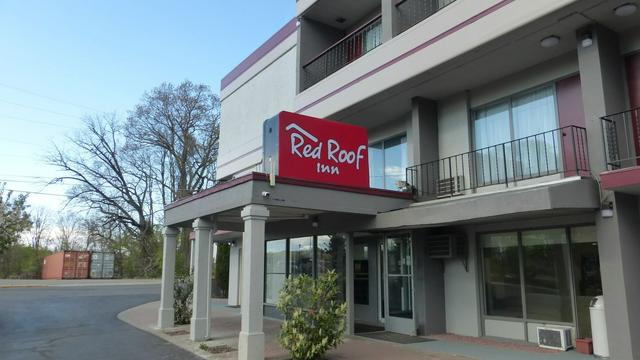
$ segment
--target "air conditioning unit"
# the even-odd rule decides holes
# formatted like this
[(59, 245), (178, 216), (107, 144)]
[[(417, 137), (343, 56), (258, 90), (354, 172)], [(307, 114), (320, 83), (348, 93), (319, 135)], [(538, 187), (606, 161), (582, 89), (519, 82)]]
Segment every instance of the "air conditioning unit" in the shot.
[(537, 327), (538, 341), (539, 346), (543, 348), (553, 349), (558, 350), (565, 351), (573, 347), (572, 336), (570, 328), (559, 328), (541, 327)]
[(426, 249), (428, 257), (435, 259), (449, 259), (459, 257), (464, 257), (466, 254), (466, 241), (464, 235), (450, 234), (446, 235), (428, 236), (426, 243)]
[(437, 197), (439, 198), (453, 196), (457, 195), (461, 195), (464, 188), (464, 176), (456, 176), (440, 179), (437, 182)]

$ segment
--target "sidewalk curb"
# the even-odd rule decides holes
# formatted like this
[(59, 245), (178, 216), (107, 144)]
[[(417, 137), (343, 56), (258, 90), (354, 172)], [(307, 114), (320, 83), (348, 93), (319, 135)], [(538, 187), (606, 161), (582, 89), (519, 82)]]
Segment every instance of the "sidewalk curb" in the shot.
[(207, 360), (217, 359), (213, 355), (199, 349), (199, 345), (206, 342), (197, 343), (193, 343), (193, 347), (188, 346), (181, 342), (176, 338), (167, 334), (163, 331), (155, 327), (140, 326), (130, 319), (127, 313), (139, 307), (143, 307), (155, 302), (143, 304), (127, 309), (117, 314), (117, 318), (121, 321), (135, 328), (160, 338), (182, 349)]

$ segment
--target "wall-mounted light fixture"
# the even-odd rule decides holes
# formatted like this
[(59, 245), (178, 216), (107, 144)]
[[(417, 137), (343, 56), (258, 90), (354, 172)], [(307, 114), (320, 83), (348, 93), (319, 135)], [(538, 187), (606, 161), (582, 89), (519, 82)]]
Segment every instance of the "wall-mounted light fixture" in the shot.
[(312, 222), (311, 224), (313, 228), (317, 228), (319, 225), (319, 220), (318, 216), (314, 216), (313, 218), (312, 216)]
[(609, 202), (607, 203), (603, 203), (601, 206), (601, 217), (604, 218), (612, 218), (614, 214), (613, 207), (613, 202)]
[(581, 45), (584, 49), (585, 48), (593, 45), (593, 35), (589, 32), (585, 33), (584, 33), (581, 38)]
[(544, 38), (540, 41), (540, 45), (545, 48), (550, 48), (558, 45), (560, 41), (560, 37), (555, 35), (551, 35)]

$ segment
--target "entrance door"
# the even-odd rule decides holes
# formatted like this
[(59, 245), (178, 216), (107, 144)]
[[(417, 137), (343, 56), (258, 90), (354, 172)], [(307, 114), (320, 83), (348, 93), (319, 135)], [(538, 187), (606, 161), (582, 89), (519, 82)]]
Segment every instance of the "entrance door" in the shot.
[(404, 234), (402, 235), (390, 235), (386, 237), (384, 244), (384, 255), (385, 262), (383, 271), (385, 274), (384, 279), (385, 297), (384, 301), (385, 313), (385, 329), (388, 331), (412, 335), (416, 335), (416, 329), (413, 302), (414, 304), (412, 270), (413, 270), (412, 257), (412, 246), (410, 234)]

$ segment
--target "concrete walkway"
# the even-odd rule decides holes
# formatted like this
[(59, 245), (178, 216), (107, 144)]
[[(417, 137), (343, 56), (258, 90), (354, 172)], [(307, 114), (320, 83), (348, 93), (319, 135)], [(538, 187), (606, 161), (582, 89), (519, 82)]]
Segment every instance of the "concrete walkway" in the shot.
[[(526, 345), (514, 346), (510, 348), (488, 345), (492, 341), (486, 341), (482, 344), (472, 343), (445, 335), (428, 342), (406, 345), (374, 340), (357, 336), (347, 336), (344, 343), (336, 349), (330, 351), (325, 358), (331, 360), (350, 359), (453, 360), (581, 360), (594, 358), (573, 352), (536, 351), (537, 347)], [(212, 299), (211, 306), (213, 319), (211, 326), (213, 339), (203, 343), (208, 347), (221, 352), (215, 355), (200, 349), (200, 344), (191, 342), (188, 338), (189, 325), (183, 325), (164, 332), (156, 329), (158, 302), (145, 304), (120, 313), (118, 317), (129, 324), (158, 336), (184, 349), (192, 352), (206, 359), (237, 359), (238, 335), (240, 328), (240, 314), (239, 309), (226, 307), (224, 300)], [(280, 360), (289, 359), (287, 352), (279, 346), (277, 338), (281, 322), (270, 319), (264, 319), (264, 329), (266, 338), (265, 355), (267, 359)], [(531, 351), (516, 350), (523, 347)]]
[(19, 288), (42, 287), (62, 287), (85, 286), (106, 286), (141, 285), (155, 285), (160, 284), (160, 279), (80, 279), (58, 280), (42, 280), (38, 279), (28, 280), (14, 280), (0, 279), (0, 288)]

